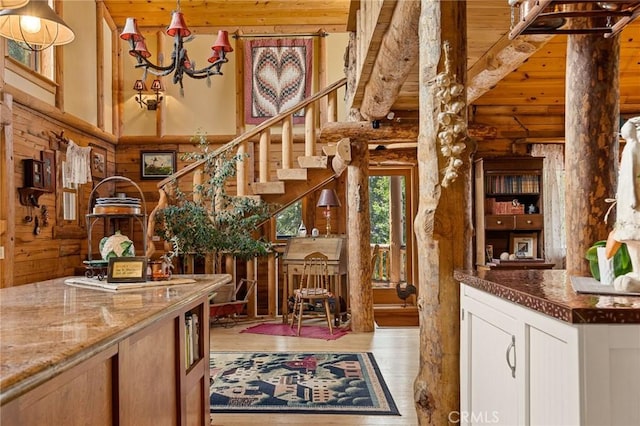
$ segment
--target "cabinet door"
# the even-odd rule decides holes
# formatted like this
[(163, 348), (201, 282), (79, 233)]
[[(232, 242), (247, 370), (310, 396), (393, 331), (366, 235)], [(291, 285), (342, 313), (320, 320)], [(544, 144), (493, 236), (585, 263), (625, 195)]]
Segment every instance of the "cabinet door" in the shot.
[(520, 411), (523, 383), (516, 366), (519, 356), (518, 344), (522, 344), (517, 337), (516, 320), (486, 305), (464, 295), (464, 285), (462, 288), (461, 307), (462, 311), (461, 332), (461, 402), (460, 423), (466, 425), (482, 424), (507, 425), (521, 424), (522, 413)]

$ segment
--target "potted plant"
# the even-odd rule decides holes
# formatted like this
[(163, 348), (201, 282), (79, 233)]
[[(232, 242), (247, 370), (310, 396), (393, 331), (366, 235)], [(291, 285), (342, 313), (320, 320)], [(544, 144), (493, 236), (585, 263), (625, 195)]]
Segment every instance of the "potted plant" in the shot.
[(223, 255), (231, 255), (237, 258), (247, 260), (257, 256), (267, 255), (272, 245), (264, 239), (256, 237), (256, 229), (271, 216), (271, 207), (262, 200), (249, 197), (229, 195), (227, 192), (228, 180), (237, 174), (237, 162), (245, 160), (242, 156), (225, 153), (215, 155), (211, 152), (204, 134), (197, 137), (201, 152), (185, 154), (183, 158), (187, 160), (205, 160), (203, 172), (206, 177), (202, 184), (196, 185), (190, 195), (182, 191), (174, 180), (172, 184), (174, 197), (173, 203), (157, 211), (155, 231), (161, 238), (174, 243), (174, 250), (182, 254), (192, 254), (198, 256), (213, 254), (215, 270), (219, 271)]

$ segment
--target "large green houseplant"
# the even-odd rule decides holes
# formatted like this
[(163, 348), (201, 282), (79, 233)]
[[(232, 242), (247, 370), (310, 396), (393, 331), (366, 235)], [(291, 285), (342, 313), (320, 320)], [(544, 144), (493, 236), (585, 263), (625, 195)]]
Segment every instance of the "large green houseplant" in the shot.
[(195, 185), (191, 193), (184, 192), (175, 181), (171, 184), (173, 199), (169, 205), (157, 212), (155, 230), (156, 234), (167, 241), (172, 241), (176, 250), (183, 254), (193, 254), (199, 256), (210, 254), (214, 256), (216, 270), (219, 270), (222, 255), (228, 254), (244, 260), (268, 254), (272, 244), (256, 235), (259, 225), (267, 220), (271, 214), (270, 206), (263, 201), (255, 198), (227, 194), (230, 179), (236, 175), (238, 162), (243, 161), (244, 157), (227, 152), (216, 155), (211, 149), (204, 135), (197, 135), (196, 139), (201, 151), (183, 155), (184, 160), (205, 160), (203, 168), (204, 179), (201, 184)]

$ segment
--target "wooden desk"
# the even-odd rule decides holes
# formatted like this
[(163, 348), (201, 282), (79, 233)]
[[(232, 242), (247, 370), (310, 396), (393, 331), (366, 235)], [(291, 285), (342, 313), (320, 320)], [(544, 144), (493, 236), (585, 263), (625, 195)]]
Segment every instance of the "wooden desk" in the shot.
[(307, 255), (317, 251), (322, 253), (328, 257), (328, 268), (334, 290), (336, 296), (334, 318), (335, 325), (340, 325), (340, 301), (341, 295), (347, 303), (348, 297), (348, 287), (346, 277), (347, 271), (346, 236), (337, 236), (301, 237), (292, 238), (288, 241), (283, 260), (285, 276), (282, 305), (283, 322), (288, 323), (288, 299), (295, 287), (294, 277), (303, 275), (304, 259)]

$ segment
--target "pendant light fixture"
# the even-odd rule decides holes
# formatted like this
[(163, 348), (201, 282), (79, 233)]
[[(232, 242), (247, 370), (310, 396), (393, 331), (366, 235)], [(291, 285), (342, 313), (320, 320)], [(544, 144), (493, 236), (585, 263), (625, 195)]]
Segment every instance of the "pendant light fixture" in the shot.
[(184, 75), (196, 79), (207, 79), (207, 84), (210, 84), (210, 75), (222, 75), (221, 68), (224, 63), (228, 62), (227, 54), (233, 51), (228, 38), (228, 31), (219, 30), (216, 40), (211, 48), (212, 52), (208, 59), (209, 65), (198, 70), (194, 61), (189, 59), (185, 43), (192, 39), (191, 31), (187, 27), (184, 16), (180, 9), (180, 0), (177, 0), (177, 8), (172, 13), (171, 22), (165, 33), (174, 39), (174, 49), (171, 55), (171, 63), (166, 66), (161, 66), (161, 57), (158, 66), (148, 59), (151, 55), (147, 48), (143, 37), (138, 28), (136, 18), (127, 18), (120, 38), (130, 43), (129, 53), (137, 59), (136, 68), (143, 68), (145, 72), (143, 79), (147, 71), (157, 76), (166, 76), (173, 73), (173, 84), (180, 84), (180, 92), (183, 96), (183, 84), (182, 80)]
[(13, 9), (5, 9), (0, 11), (0, 36), (19, 42), (20, 46), (32, 51), (40, 51), (52, 46), (68, 44), (76, 37), (70, 28), (49, 6), (46, 0), (31, 0), (24, 6)]
[(19, 8), (27, 4), (29, 0), (0, 0), (0, 9), (14, 9)]

